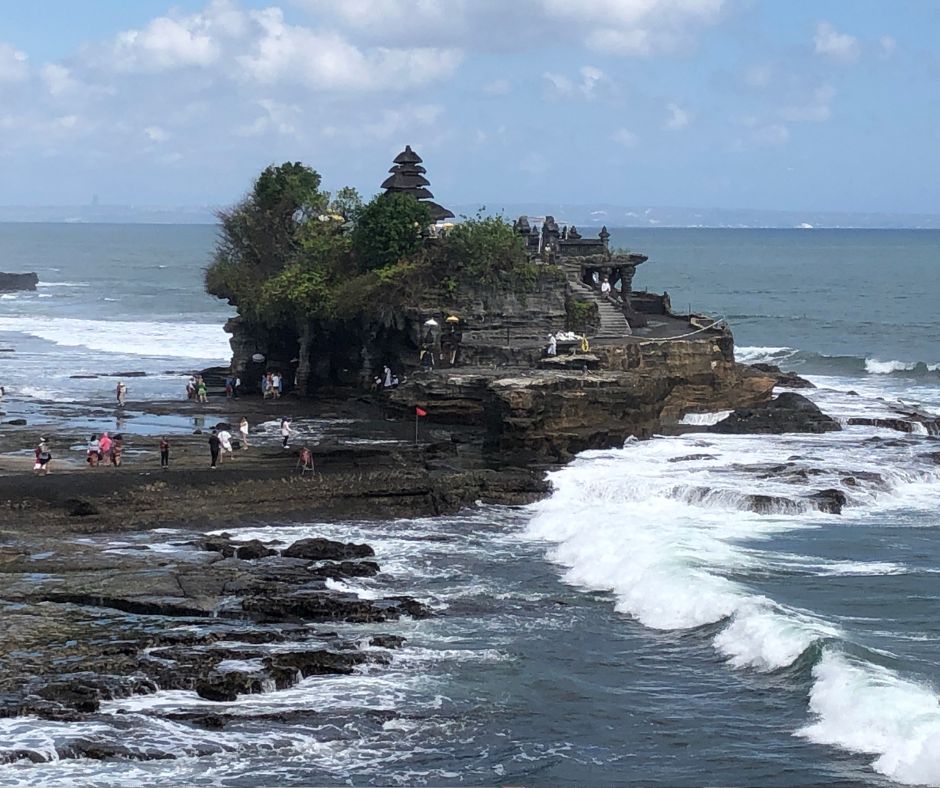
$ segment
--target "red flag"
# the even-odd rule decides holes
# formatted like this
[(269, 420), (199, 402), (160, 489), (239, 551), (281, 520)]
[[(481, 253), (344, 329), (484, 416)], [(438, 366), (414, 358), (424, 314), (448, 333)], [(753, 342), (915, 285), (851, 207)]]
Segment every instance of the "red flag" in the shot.
[(427, 416), (427, 411), (419, 407), (416, 407), (415, 410), (416, 416), (421, 417)]

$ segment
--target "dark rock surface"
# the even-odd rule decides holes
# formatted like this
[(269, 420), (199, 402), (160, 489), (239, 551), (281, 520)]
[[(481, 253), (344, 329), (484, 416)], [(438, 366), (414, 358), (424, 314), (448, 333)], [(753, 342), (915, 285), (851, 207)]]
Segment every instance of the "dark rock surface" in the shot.
[(775, 378), (775, 386), (787, 388), (806, 389), (816, 388), (813, 383), (801, 377), (795, 373), (781, 370), (778, 366), (764, 363), (757, 363), (748, 365), (753, 369), (771, 376)]
[(770, 402), (765, 404), (736, 410), (726, 418), (709, 428), (712, 432), (727, 434), (772, 434), (795, 433), (821, 433), (841, 430), (841, 425), (835, 420), (823, 413), (817, 405), (801, 395), (790, 392), (783, 392)]
[(320, 538), (299, 540), (283, 551), (283, 556), (289, 558), (301, 558), (309, 560), (339, 560), (355, 558), (362, 558), (374, 556), (374, 550), (369, 546), (364, 544), (342, 543)]
[[(320, 539), (303, 539), (293, 554), (311, 557), (289, 557), (260, 540), (238, 541), (226, 535), (179, 540), (173, 553), (149, 549), (146, 539), (111, 550), (114, 542), (103, 536), (70, 542), (64, 550), (59, 540), (26, 535), (18, 548), (0, 551), (0, 717), (28, 714), (61, 721), (78, 721), (96, 713), (102, 702), (165, 690), (188, 690), (214, 702), (230, 702), (242, 695), (283, 689), (311, 676), (351, 674), (364, 665), (382, 665), (390, 659), (388, 651), (403, 646), (403, 636), (375, 631), (374, 624), (431, 615), (424, 603), (399, 594), (367, 599), (328, 590), (324, 578), (373, 577), (381, 571), (375, 556), (371, 546)], [(60, 757), (123, 758), (167, 757), (154, 752), (125, 751), (119, 743), (77, 742)], [(370, 624), (367, 632), (342, 636), (320, 627), (321, 623)], [(321, 560), (326, 554), (346, 557), (338, 562)]]
[(39, 280), (37, 274), (32, 272), (28, 273), (8, 273), (0, 272), (0, 292), (9, 291), (29, 291), (36, 290)]

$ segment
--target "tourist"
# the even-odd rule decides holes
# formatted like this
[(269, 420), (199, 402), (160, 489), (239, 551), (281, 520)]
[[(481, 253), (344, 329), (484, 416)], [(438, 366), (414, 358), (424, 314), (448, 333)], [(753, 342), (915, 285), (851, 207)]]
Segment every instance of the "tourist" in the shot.
[(383, 368), (383, 384), (384, 388), (391, 388), (392, 384), (392, 372), (389, 366), (385, 365)]
[(233, 397), (234, 389), (234, 380), (231, 375), (227, 375), (224, 379), (224, 385), (225, 395), (227, 399), (231, 399)]
[(210, 451), (211, 460), (210, 469), (216, 469), (219, 459), (221, 444), (221, 442), (215, 429), (213, 430), (208, 440)]
[(198, 401), (201, 403), (208, 403), (208, 389), (205, 381), (200, 375), (197, 379), (197, 391)]
[(233, 449), (231, 441), (231, 434), (226, 428), (218, 432), (218, 436), (220, 443), (222, 453), (220, 455), (220, 459), (224, 457), (224, 452), (228, 452), (231, 458), (233, 453)]
[(117, 434), (111, 443), (109, 454), (110, 463), (114, 467), (120, 467), (122, 463), (123, 445), (123, 434)]
[(247, 450), (249, 446), (248, 435), (249, 437), (249, 423), (246, 417), (243, 416), (240, 422), (239, 428), (241, 444), (243, 450)]
[(608, 280), (608, 277), (604, 276), (602, 280), (600, 288), (602, 296), (606, 297), (605, 298), (610, 296), (611, 286)]
[(91, 434), (87, 447), (86, 454), (86, 461), (89, 467), (97, 467), (101, 458), (100, 451), (100, 443), (97, 434)]
[(169, 456), (170, 444), (166, 436), (162, 436), (159, 443), (160, 461), (161, 468), (168, 469), (169, 463)]
[(283, 380), (280, 372), (275, 372), (272, 377), (272, 393), (274, 398), (277, 399), (281, 396), (283, 388)]
[(370, 392), (378, 392), (382, 387), (383, 383), (382, 376), (376, 375), (373, 379), (370, 388)]
[(308, 471), (314, 474), (314, 464), (312, 451), (307, 447), (303, 447), (301, 450), (298, 461), (297, 466), (300, 470), (302, 476)]
[(192, 400), (196, 399), (197, 393), (196, 379), (195, 376), (190, 376), (186, 384), (186, 391), (187, 399)]
[(122, 382), (118, 382), (116, 389), (116, 395), (117, 403), (119, 407), (124, 407), (126, 402), (127, 389), (126, 385)]
[(557, 341), (555, 336), (552, 332), (548, 336), (548, 345), (546, 351), (546, 355), (551, 357), (556, 356), (557, 352)]
[(289, 439), (292, 433), (290, 420), (286, 417), (281, 420), (280, 432), (282, 439), (282, 447), (285, 449), (289, 448)]
[(99, 463), (103, 461), (106, 456), (110, 457), (110, 453), (112, 445), (112, 440), (107, 432), (103, 432), (99, 441)]
[(39, 444), (35, 448), (35, 454), (34, 471), (36, 475), (48, 475), (52, 456), (46, 441), (46, 437), (41, 437)]
[(241, 386), (241, 381), (239, 376), (235, 376), (233, 380), (233, 398), (237, 399), (239, 395), (239, 391)]

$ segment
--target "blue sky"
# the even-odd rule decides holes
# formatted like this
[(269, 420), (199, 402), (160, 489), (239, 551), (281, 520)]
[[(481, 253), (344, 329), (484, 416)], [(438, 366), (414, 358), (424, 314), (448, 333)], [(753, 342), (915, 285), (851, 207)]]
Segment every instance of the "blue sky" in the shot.
[(529, 202), (921, 213), (940, 213), (940, 3), (931, 0), (462, 0), (133, 0), (48, 0), (7, 5), (0, 28), (0, 205), (86, 204), (96, 195), (103, 204), (212, 205), (230, 203), (244, 192), (257, 171), (268, 163), (299, 159), (321, 171), (328, 189), (350, 184), (371, 195), (399, 149), (410, 142), (425, 159), (434, 192), (441, 203)]

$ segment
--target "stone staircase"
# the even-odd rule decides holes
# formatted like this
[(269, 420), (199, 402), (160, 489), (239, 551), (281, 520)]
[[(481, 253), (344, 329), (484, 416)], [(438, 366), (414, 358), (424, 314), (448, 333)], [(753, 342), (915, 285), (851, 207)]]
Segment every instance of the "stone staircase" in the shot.
[(618, 339), (632, 334), (631, 329), (620, 308), (609, 300), (603, 298), (600, 292), (580, 281), (580, 267), (564, 265), (564, 268), (570, 292), (577, 300), (593, 302), (597, 307), (599, 319), (599, 328), (592, 338), (599, 339)]

